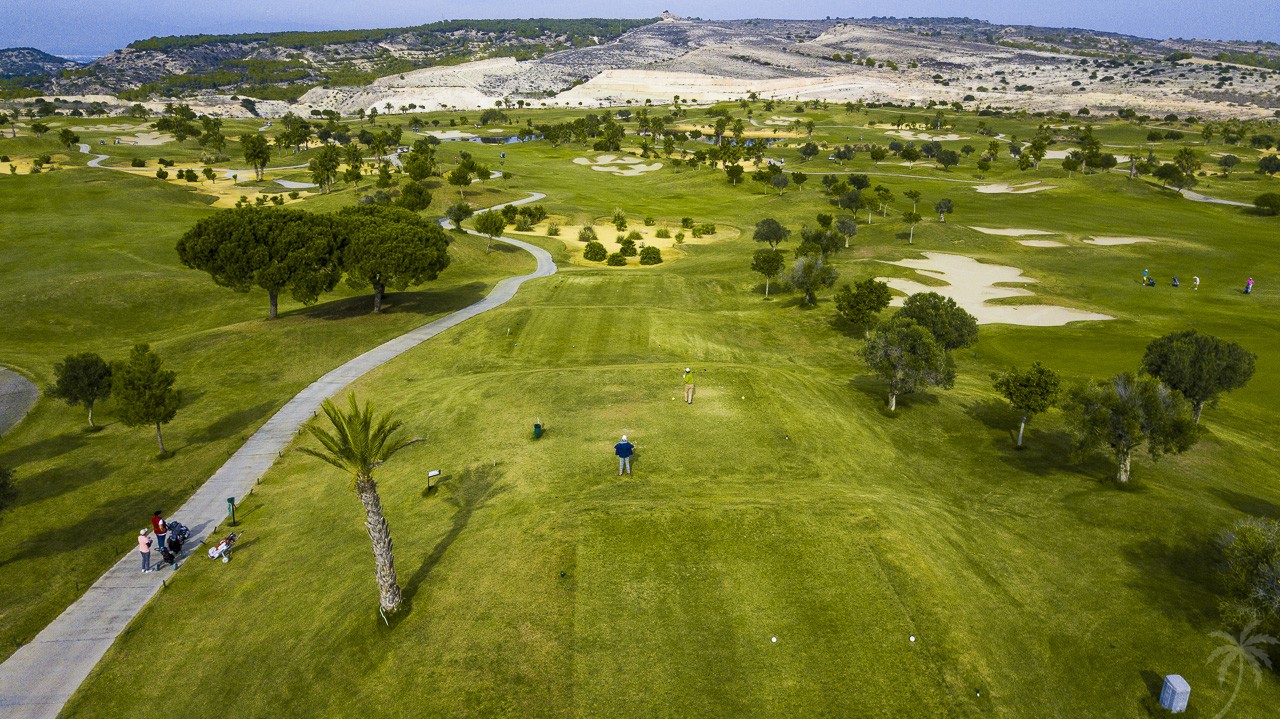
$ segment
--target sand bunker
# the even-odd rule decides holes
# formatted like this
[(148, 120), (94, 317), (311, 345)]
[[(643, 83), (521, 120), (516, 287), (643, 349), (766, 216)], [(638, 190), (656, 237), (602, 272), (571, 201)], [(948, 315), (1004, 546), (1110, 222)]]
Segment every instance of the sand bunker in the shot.
[(1018, 243), (1025, 246), (1045, 248), (1056, 247), (1063, 247), (1068, 246), (1064, 243), (1051, 240), (1019, 240)]
[(100, 124), (83, 126), (79, 128), (81, 131), (92, 132), (100, 132), (115, 133), (126, 132), (137, 129), (141, 125), (122, 123), (117, 123), (113, 124)]
[(476, 137), (474, 134), (456, 130), (427, 130), (418, 134), (436, 137), (441, 140), (464, 140)]
[(922, 141), (926, 142), (939, 141), (955, 141), (972, 139), (968, 136), (961, 136), (957, 134), (932, 135), (928, 133), (910, 131), (908, 130), (893, 130), (885, 132), (888, 135), (894, 135), (910, 141)]
[(1013, 237), (1044, 235), (1052, 235), (1057, 233), (1041, 230), (1012, 228), (1004, 229), (990, 228), (975, 226), (970, 226), (971, 229), (984, 234)]
[(132, 136), (127, 136), (123, 135), (118, 138), (123, 144), (132, 144), (142, 146), (157, 146), (170, 142), (174, 139), (171, 135), (155, 131), (149, 132), (139, 132)]
[(1155, 240), (1149, 238), (1135, 237), (1124, 237), (1096, 236), (1089, 239), (1084, 239), (1084, 243), (1102, 246), (1113, 246), (1155, 242)]
[(581, 157), (573, 159), (574, 164), (589, 166), (596, 171), (608, 172), (620, 176), (637, 176), (663, 168), (663, 163), (644, 164), (640, 159), (627, 156), (606, 155), (599, 155), (595, 160), (589, 158)]
[(772, 119), (764, 121), (763, 125), (771, 125), (782, 126), (789, 125), (798, 121), (800, 121), (800, 118), (780, 115), (774, 115)]
[(980, 186), (974, 188), (977, 192), (985, 194), (1026, 194), (1053, 189), (1057, 186), (1042, 185), (1039, 180), (1016, 185), (1012, 185), (1008, 183), (998, 183)]
[[(925, 253), (925, 259), (911, 259), (889, 263), (914, 269), (922, 275), (947, 282), (946, 286), (929, 286), (904, 278), (876, 278), (905, 293), (934, 292), (952, 298), (982, 324), (1000, 323), (1030, 326), (1059, 326), (1076, 321), (1107, 320), (1110, 316), (1053, 305), (990, 305), (989, 300), (1035, 295), (1030, 290), (995, 285), (1012, 283), (1023, 284), (1037, 281), (1022, 275), (1020, 268), (982, 263), (967, 256), (944, 253)], [(905, 298), (897, 297), (890, 304), (901, 306)]]

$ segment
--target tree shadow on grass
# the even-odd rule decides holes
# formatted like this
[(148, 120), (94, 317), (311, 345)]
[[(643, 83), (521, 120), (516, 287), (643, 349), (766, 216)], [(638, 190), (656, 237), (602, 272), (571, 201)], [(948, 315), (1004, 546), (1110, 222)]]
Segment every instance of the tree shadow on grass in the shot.
[(1121, 554), (1137, 570), (1128, 586), (1143, 593), (1148, 604), (1167, 616), (1183, 618), (1199, 631), (1209, 631), (1218, 624), (1216, 592), (1219, 580), (1212, 544), (1207, 538), (1199, 544), (1173, 544), (1163, 537), (1149, 537), (1121, 548)]
[(186, 446), (217, 441), (230, 437), (270, 412), (275, 406), (273, 402), (264, 402), (254, 406), (238, 410), (225, 415), (203, 429), (189, 435)]
[[(112, 554), (112, 563), (130, 549), (136, 549), (136, 535), (138, 530), (149, 526), (151, 494), (139, 493), (106, 501), (98, 505), (93, 513), (72, 524), (59, 524), (29, 536), (14, 547), (0, 547), (0, 567), (25, 560), (46, 560), (65, 553), (79, 552), (99, 541), (103, 536), (110, 535), (111, 540), (105, 543), (105, 550)], [(126, 521), (124, 517), (138, 517), (135, 522)], [(52, 571), (56, 565), (50, 565)]]
[(861, 375), (851, 378), (848, 382), (849, 387), (863, 395), (878, 408), (880, 414), (887, 418), (896, 418), (919, 407), (929, 407), (938, 405), (941, 401), (936, 394), (927, 392), (918, 392), (898, 396), (895, 411), (889, 411), (887, 403), (888, 401), (887, 386), (884, 381), (877, 377), (870, 375)]
[(420, 587), (469, 523), (473, 513), (502, 491), (495, 488), (496, 483), (495, 468), (488, 466), (481, 465), (463, 471), (456, 479), (449, 476), (448, 481), (435, 484), (448, 496), (443, 500), (456, 508), (449, 531), (442, 537), (414, 574), (405, 585), (403, 592), (407, 609), (411, 609), (412, 602)]
[(17, 495), (13, 506), (17, 507), (32, 504), (66, 494), (95, 483), (109, 476), (115, 469), (111, 466), (96, 459), (75, 467), (61, 466), (52, 467), (27, 478), (19, 478)]
[[(475, 303), (485, 296), (486, 283), (478, 281), (440, 291), (387, 292), (384, 296), (382, 314), (401, 313), (434, 314), (458, 310)], [(359, 296), (346, 298), (279, 313), (281, 318), (294, 317), (327, 320), (346, 320), (373, 314), (373, 296), (370, 292)]]
[(1270, 501), (1242, 493), (1224, 489), (1216, 488), (1210, 491), (1237, 511), (1256, 517), (1275, 519), (1280, 519), (1280, 507)]
[(52, 459), (79, 450), (99, 432), (87, 432), (82, 429), (46, 438), (11, 450), (0, 456), (0, 467), (17, 468), (26, 463)]

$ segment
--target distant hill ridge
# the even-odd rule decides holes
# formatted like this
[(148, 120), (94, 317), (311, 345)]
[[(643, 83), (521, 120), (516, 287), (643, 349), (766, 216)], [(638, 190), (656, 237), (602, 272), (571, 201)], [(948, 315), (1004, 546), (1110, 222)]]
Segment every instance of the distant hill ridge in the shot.
[(49, 75), (59, 72), (64, 69), (78, 67), (80, 64), (65, 58), (59, 57), (31, 47), (0, 48), (0, 78), (9, 78), (39, 75)]

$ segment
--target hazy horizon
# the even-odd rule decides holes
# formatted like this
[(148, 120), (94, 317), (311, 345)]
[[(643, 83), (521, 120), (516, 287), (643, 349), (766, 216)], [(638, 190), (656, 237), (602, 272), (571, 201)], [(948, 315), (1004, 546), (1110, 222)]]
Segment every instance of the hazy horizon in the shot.
[[(485, 19), (518, 17), (509, 4), (484, 0), (458, 0), (447, 7), (455, 12), (442, 13), (438, 5), (386, 0), (368, 0), (357, 7), (331, 0), (281, 0), (263, 3), (250, 0), (228, 0), (215, 6), (162, 5), (152, 0), (118, 0), (109, 5), (83, 0), (4, 0), (7, 23), (0, 27), (0, 47), (33, 47), (59, 56), (97, 56), (153, 36), (410, 27), (447, 19)], [(1280, 13), (1266, 12), (1259, 2), (1248, 0), (1221, 0), (1180, 8), (1181, 12), (1171, 14), (1167, 3), (1144, 0), (1122, 4), (1109, 0), (1079, 0), (1075, 4), (1046, 6), (1010, 0), (864, 0), (856, 3), (819, 1), (790, 7), (786, 18), (779, 18), (778, 5), (754, 0), (731, 2), (625, 2), (609, 4), (572, 0), (538, 13), (536, 17), (655, 17), (667, 8), (677, 14), (715, 20), (762, 18), (805, 20), (830, 17), (867, 18), (875, 16), (912, 17), (969, 17), (994, 23), (1080, 28), (1160, 39), (1175, 38), (1280, 42)]]

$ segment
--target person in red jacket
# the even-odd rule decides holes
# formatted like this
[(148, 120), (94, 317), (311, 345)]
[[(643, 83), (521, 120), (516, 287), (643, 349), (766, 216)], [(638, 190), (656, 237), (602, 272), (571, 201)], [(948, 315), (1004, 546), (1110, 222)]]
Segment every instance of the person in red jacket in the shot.
[(161, 510), (156, 510), (153, 514), (151, 521), (152, 526), (155, 537), (155, 547), (160, 548), (165, 546), (167, 531), (167, 526), (162, 516)]

